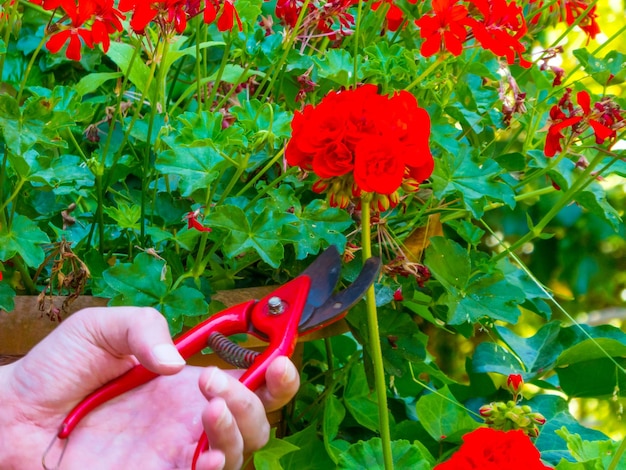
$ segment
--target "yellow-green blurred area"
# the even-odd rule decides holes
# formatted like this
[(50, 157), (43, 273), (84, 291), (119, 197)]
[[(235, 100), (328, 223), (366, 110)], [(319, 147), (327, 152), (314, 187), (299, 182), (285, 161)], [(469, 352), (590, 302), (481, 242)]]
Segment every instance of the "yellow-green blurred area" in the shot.
[[(579, 213), (579, 209), (573, 206), (564, 211), (560, 218), (561, 226), (557, 227), (556, 240), (538, 253), (542, 257), (548, 252), (556, 253), (557, 257), (547, 257), (556, 264), (551, 268), (544, 265), (544, 273), (537, 273), (538, 262), (535, 255), (529, 260), (534, 272), (549, 286), (560, 303), (579, 322), (593, 325), (610, 324), (626, 330), (626, 247), (624, 223), (618, 233), (613, 233), (593, 218)], [(597, 19), (601, 32), (594, 40), (588, 40), (586, 34), (577, 28), (566, 34), (567, 26), (561, 23), (545, 31), (545, 38), (549, 44), (557, 43), (564, 46), (561, 68), (575, 71), (566, 78), (566, 83), (575, 83), (580, 80), (589, 91), (597, 95), (611, 95), (624, 98), (624, 83), (603, 87), (587, 75), (573, 54), (576, 49), (585, 48), (600, 59), (613, 50), (626, 55), (626, 2), (622, 0), (599, 0), (597, 4)], [(616, 395), (609, 399), (573, 399), (570, 403), (570, 411), (586, 426), (601, 430), (615, 439), (623, 439), (626, 435), (626, 417), (623, 412), (626, 399)], [(611, 203), (623, 218), (626, 205), (626, 184), (622, 176), (612, 175), (601, 182)], [(536, 320), (530, 315), (525, 315), (519, 325), (519, 333), (525, 336), (534, 333)], [(626, 142), (622, 139), (613, 148), (617, 150), (626, 148)], [(557, 313), (557, 317), (567, 323), (572, 322)]]

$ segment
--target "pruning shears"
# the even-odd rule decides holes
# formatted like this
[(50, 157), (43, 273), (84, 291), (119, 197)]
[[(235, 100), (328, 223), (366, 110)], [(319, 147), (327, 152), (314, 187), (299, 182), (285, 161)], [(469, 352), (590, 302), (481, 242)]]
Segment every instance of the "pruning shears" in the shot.
[[(228, 308), (212, 316), (175, 340), (175, 346), (185, 359), (209, 347), (220, 357), (232, 365), (247, 369), (239, 380), (253, 391), (263, 385), (268, 366), (278, 355), (292, 356), (298, 337), (308, 334), (343, 318), (349, 309), (359, 301), (377, 277), (381, 264), (378, 258), (373, 257), (365, 261), (361, 271), (355, 281), (344, 290), (333, 294), (340, 277), (341, 258), (336, 247), (330, 246), (317, 257), (315, 261), (297, 277), (277, 289), (260, 300), (250, 300)], [(84, 417), (97, 407), (118, 396), (150, 381), (158, 376), (141, 365), (137, 365), (121, 376), (104, 385), (89, 395), (69, 412), (42, 458), (42, 466), (48, 470), (45, 461), (48, 453), (57, 439), (66, 441), (55, 468), (59, 467), (69, 436)], [(250, 334), (267, 343), (267, 348), (262, 352), (248, 350), (231, 341), (228, 336), (241, 333)], [(209, 447), (208, 437), (202, 432), (193, 457), (192, 470), (196, 467), (197, 458)]]

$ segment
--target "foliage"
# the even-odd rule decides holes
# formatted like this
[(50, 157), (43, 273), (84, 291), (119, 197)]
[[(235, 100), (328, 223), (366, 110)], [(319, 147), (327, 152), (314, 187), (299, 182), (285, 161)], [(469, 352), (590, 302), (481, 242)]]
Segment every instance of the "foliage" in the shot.
[[(88, 294), (110, 298), (112, 304), (151, 305), (166, 315), (173, 335), (216, 310), (211, 297), (218, 290), (283, 282), (297, 275), (325, 246), (336, 244), (344, 254), (343, 282), (350, 282), (369, 253), (382, 257), (383, 271), (370, 298), (348, 313), (349, 333), (305, 344), (302, 386), (289, 417), (289, 433), (253, 456), (256, 468), (431, 468), (442, 465), (487, 424), (526, 429), (544, 464), (561, 469), (618, 468), (625, 448), (569, 411), (576, 398), (599, 399), (620, 416), (626, 382), (626, 335), (616, 326), (584, 320), (579, 314), (616, 307), (624, 290), (624, 126), (624, 23), (611, 22), (607, 4), (589, 1), (381, 0), (225, 0), (185, 1), (4, 0), (0, 5), (0, 308), (11, 311), (16, 294)], [(53, 306), (46, 313), (57, 319), (64, 306)]]

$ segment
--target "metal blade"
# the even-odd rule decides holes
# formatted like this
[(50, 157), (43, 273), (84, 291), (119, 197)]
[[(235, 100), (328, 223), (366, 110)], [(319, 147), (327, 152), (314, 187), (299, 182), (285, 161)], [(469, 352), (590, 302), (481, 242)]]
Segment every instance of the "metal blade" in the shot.
[(348, 287), (344, 290), (330, 297), (321, 305), (312, 312), (306, 320), (300, 322), (299, 333), (303, 334), (321, 327), (328, 323), (332, 323), (338, 317), (360, 301), (369, 287), (373, 284), (380, 270), (381, 262), (380, 258), (372, 257), (366, 261), (357, 279)]
[(307, 275), (311, 281), (311, 285), (306, 306), (302, 313), (300, 324), (307, 322), (315, 310), (324, 304), (332, 294), (336, 286), (339, 279), (341, 268), (341, 258), (336, 246), (331, 245), (323, 252), (300, 275)]

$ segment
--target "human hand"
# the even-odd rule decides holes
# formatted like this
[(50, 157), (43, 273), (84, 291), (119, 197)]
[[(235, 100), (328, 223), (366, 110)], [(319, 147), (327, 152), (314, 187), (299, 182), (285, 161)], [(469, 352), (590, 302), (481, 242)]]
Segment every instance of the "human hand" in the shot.
[[(186, 366), (173, 345), (164, 317), (152, 308), (113, 307), (85, 309), (71, 316), (21, 360), (0, 368), (0, 395), (3, 405), (0, 415), (0, 469), (40, 468), (42, 455), (68, 412), (91, 392), (140, 363), (161, 376), (108, 402), (87, 415), (72, 433), (62, 460), (62, 469), (93, 469), (136, 468), (162, 470), (190, 468), (198, 437), (205, 431), (212, 447), (198, 459), (197, 470), (239, 469), (246, 456), (266, 443), (269, 436), (269, 425), (265, 412), (283, 407), (295, 394), (299, 385), (299, 377), (293, 364), (285, 357), (277, 358), (266, 371), (266, 384), (254, 394), (237, 380), (244, 371), (223, 371), (215, 367), (203, 368)], [(47, 458), (47, 464), (54, 467), (64, 443), (57, 442)]]

